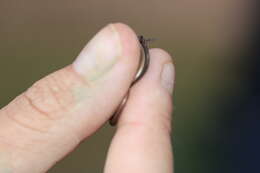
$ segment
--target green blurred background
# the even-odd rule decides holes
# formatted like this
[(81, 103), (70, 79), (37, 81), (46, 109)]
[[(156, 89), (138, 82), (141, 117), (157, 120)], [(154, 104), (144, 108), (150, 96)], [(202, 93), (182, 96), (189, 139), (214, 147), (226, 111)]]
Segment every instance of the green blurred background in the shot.
[[(119, 0), (102, 1), (98, 0), (47, 0), (43, 1), (27, 0), (0, 0), (0, 94), (0, 107), (4, 106), (36, 81), (51, 72), (71, 63), (83, 47), (100, 28), (111, 22), (122, 22), (131, 26), (137, 33), (149, 37), (154, 37), (159, 39), (150, 46), (164, 48), (173, 55), (176, 66), (177, 76), (174, 100), (175, 104), (173, 141), (175, 153), (175, 170), (179, 173), (198, 173), (219, 172), (220, 165), (227, 164), (223, 159), (222, 151), (225, 146), (222, 136), (224, 114), (222, 108), (221, 103), (225, 102), (230, 96), (243, 95), (247, 92), (242, 84), (244, 79), (244, 67), (245, 59), (240, 56), (247, 52), (246, 48), (251, 30), (251, 4), (244, 0), (195, 0), (133, 0), (129, 1)], [(106, 154), (114, 129), (107, 125), (83, 144), (68, 157), (55, 166), (49, 173), (65, 172), (102, 172)]]

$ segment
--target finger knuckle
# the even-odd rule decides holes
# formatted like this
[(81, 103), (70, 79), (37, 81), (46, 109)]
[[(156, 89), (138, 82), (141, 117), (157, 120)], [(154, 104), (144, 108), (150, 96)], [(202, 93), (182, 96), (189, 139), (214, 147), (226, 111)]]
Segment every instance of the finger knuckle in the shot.
[(51, 75), (37, 82), (30, 88), (24, 93), (25, 98), (29, 101), (32, 107), (39, 112), (48, 116), (54, 119), (59, 118), (59, 114), (63, 112), (68, 109), (68, 107), (72, 104), (73, 100), (72, 96), (70, 94), (68, 86), (61, 80), (59, 74), (54, 74), (56, 75)]

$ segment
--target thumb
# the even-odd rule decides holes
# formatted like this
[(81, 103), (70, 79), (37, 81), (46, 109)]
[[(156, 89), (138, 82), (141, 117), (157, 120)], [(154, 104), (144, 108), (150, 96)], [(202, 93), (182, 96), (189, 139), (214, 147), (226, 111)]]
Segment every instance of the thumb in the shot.
[(138, 40), (134, 32), (127, 26), (123, 24), (110, 24), (101, 30), (87, 45), (82, 51), (74, 63), (52, 74), (37, 82), (29, 89), (0, 111), (0, 172), (6, 172), (3, 170), (9, 170), (21, 173), (45, 172), (55, 163), (76, 147), (81, 141), (94, 132), (104, 123), (109, 119), (127, 91), (135, 75), (139, 61), (139, 56), (140, 50)]

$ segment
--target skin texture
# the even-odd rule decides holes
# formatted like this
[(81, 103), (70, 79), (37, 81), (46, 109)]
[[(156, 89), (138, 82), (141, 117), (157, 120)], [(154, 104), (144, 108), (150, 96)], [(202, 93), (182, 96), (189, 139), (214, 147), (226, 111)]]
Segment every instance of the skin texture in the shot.
[(9, 173), (13, 172), (11, 170), (10, 159), (7, 154), (7, 153), (0, 149), (0, 172), (3, 173), (1, 172), (5, 173)]
[[(119, 23), (107, 25), (92, 38), (72, 64), (51, 74), (35, 83), (34, 85), (12, 101), (9, 105), (0, 110), (0, 173), (42, 173), (47, 171), (56, 163), (67, 155), (78, 146), (80, 142), (86, 139), (101, 127), (111, 116), (127, 92), (138, 68), (140, 53), (140, 46), (136, 35), (132, 29), (124, 24)], [(131, 88), (129, 100), (119, 120), (115, 136), (111, 144), (104, 169), (104, 173), (126, 173), (130, 172), (143, 173), (173, 173), (173, 161), (170, 136), (171, 128), (172, 100), (171, 96), (174, 83), (174, 67), (170, 55), (161, 49), (150, 49), (151, 61), (149, 69), (142, 79)]]

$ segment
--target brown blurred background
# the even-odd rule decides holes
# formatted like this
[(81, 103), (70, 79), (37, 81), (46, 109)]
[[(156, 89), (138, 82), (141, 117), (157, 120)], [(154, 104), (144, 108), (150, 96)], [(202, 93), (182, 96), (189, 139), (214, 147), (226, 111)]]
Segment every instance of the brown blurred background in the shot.
[[(175, 168), (177, 173), (194, 173), (219, 172), (218, 168), (224, 164), (220, 154), (223, 149), (225, 142), (222, 136), (224, 114), (221, 104), (231, 96), (246, 94), (243, 81), (245, 80), (244, 69), (245, 59), (242, 55), (248, 51), (246, 47), (252, 27), (251, 6), (250, 1), (242, 0), (161, 0), (133, 0), (129, 1), (115, 0), (104, 1), (96, 0), (47, 0), (43, 1), (27, 0), (0, 0), (0, 94), (0, 106), (2, 107), (27, 88), (35, 81), (49, 73), (71, 63), (88, 40), (102, 27), (111, 22), (122, 22), (131, 26), (137, 33), (149, 37), (154, 37), (159, 39), (150, 46), (164, 48), (172, 54), (176, 63), (177, 75), (176, 87), (174, 99), (175, 104), (173, 140), (175, 153)], [(68, 157), (59, 163), (49, 172), (53, 173), (62, 172), (66, 173), (75, 172), (102, 172), (106, 154), (109, 144), (114, 132), (113, 128), (106, 126), (84, 143)]]

